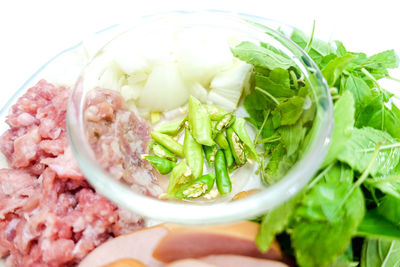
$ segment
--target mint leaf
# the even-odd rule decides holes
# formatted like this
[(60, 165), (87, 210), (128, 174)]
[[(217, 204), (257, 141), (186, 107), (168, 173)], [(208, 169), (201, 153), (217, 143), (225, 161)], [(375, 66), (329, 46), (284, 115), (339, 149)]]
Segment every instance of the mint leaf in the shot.
[(347, 90), (351, 92), (354, 98), (356, 109), (359, 113), (360, 108), (366, 104), (372, 95), (371, 89), (370, 88), (366, 82), (361, 78), (353, 75), (349, 75), (349, 76), (342, 80), (342, 82), (340, 90), (345, 91), (343, 90)]
[(400, 199), (400, 172), (396, 172), (381, 176), (367, 179), (364, 183), (370, 187), (375, 188), (376, 188), (383, 192), (384, 193)]
[[(328, 43), (314, 38), (311, 44), (311, 45), (310, 49), (308, 53), (311, 58), (318, 64), (321, 58), (333, 52), (334, 52), (334, 50), (332, 46)], [(305, 34), (301, 31), (297, 29), (295, 29), (292, 33), (290, 37), (292, 41), (293, 41), (302, 48), (304, 49), (309, 41), (310, 37)]]
[(363, 220), (359, 226), (357, 232), (358, 236), (378, 238), (396, 239), (400, 241), (400, 227), (397, 225), (391, 222), (379, 214), (377, 210), (373, 209), (374, 210), (368, 210)]
[(234, 56), (256, 67), (260, 67), (270, 69), (280, 68), (287, 69), (290, 67), (294, 66), (293, 61), (278, 54), (273, 51), (250, 42), (246, 41), (231, 49)]
[(346, 55), (339, 57), (336, 58), (330, 61), (321, 71), (329, 86), (333, 87), (335, 83), (338, 79), (342, 73), (344, 69), (348, 66), (351, 61), (354, 60), (355, 56), (350, 54), (346, 54)]
[(345, 91), (338, 101), (334, 104), (334, 129), (332, 135), (330, 147), (326, 157), (325, 158), (323, 165), (324, 166), (328, 165), (336, 159), (338, 155), (345, 147), (347, 142), (351, 136), (353, 131), (354, 121), (354, 115), (355, 111), (354, 104), (354, 100), (352, 95), (349, 91)]
[(276, 234), (281, 233), (285, 228), (288, 224), (290, 219), (293, 215), (293, 212), (298, 201), (300, 195), (294, 197), (285, 203), (276, 208), (264, 215), (261, 223), (259, 232), (256, 238), (256, 243), (258, 247), (262, 252), (266, 252), (274, 239)]
[(337, 157), (341, 161), (345, 162), (353, 168), (361, 173), (366, 169), (377, 145), (381, 142), (383, 145), (369, 173), (373, 176), (380, 174), (384, 175), (390, 173), (396, 167), (400, 160), (400, 147), (384, 148), (396, 142), (389, 134), (383, 131), (380, 131), (370, 127), (365, 127), (361, 129), (355, 128), (345, 147)]
[[(360, 188), (356, 188), (340, 210), (340, 219), (336, 219), (332, 222), (325, 220), (299, 216), (293, 226), (291, 237), (293, 246), (295, 249), (295, 254), (298, 264), (303, 267), (319, 267), (326, 266), (335, 260), (338, 256), (344, 252), (362, 219), (365, 212), (365, 207), (364, 198)], [(332, 196), (332, 201), (340, 204), (340, 199), (333, 198), (343, 194), (336, 194)], [(325, 199), (330, 195), (316, 194)], [(337, 190), (342, 190), (343, 185), (336, 185)], [(346, 187), (350, 186), (347, 183)]]
[(377, 69), (382, 68), (386, 69), (389, 68), (397, 68), (399, 65), (399, 58), (396, 54), (394, 50), (387, 50), (382, 52), (381, 52), (370, 57), (367, 60), (363, 65), (364, 67)]
[(361, 267), (400, 267), (400, 241), (380, 239), (366, 239), (363, 245), (361, 259)]
[(277, 130), (281, 137), (281, 141), (285, 147), (287, 151), (287, 155), (289, 156), (295, 153), (298, 149), (301, 143), (301, 142), (304, 138), (306, 132), (306, 128), (303, 127), (300, 123), (296, 123), (296, 124), (289, 126), (283, 126), (281, 127)]
[(316, 184), (309, 193), (305, 195), (302, 201), (302, 205), (297, 209), (297, 214), (303, 218), (309, 219), (307, 220), (337, 222), (341, 219), (340, 209), (338, 201), (339, 200), (343, 199), (351, 187), (354, 176), (352, 169), (348, 168), (343, 164), (337, 164), (332, 167), (329, 170), (323, 177), (323, 181)]
[(383, 199), (379, 206), (377, 208), (377, 212), (382, 216), (391, 222), (398, 226), (400, 225), (400, 199), (394, 197), (389, 195), (386, 195)]
[(280, 103), (277, 107), (275, 112), (279, 112), (280, 114), (280, 125), (292, 125), (296, 123), (301, 116), (303, 111), (304, 99), (304, 98), (298, 96), (294, 96), (294, 97), (286, 99)]
[(390, 110), (386, 105), (382, 95), (374, 95), (367, 99), (368, 104), (361, 109), (357, 116), (355, 125), (359, 128), (366, 126), (372, 127), (381, 130), (385, 130), (395, 138), (400, 138), (400, 110), (393, 104)]
[(270, 72), (268, 77), (256, 74), (254, 79), (255, 83), (255, 86), (267, 92), (276, 98), (285, 97), (291, 97), (295, 95), (295, 91), (290, 88), (290, 82), (289, 75), (288, 71), (281, 68), (276, 68)]
[(269, 109), (273, 107), (273, 106), (267, 98), (266, 96), (259, 92), (255, 90), (245, 98), (243, 105), (250, 117), (255, 121), (256, 125), (256, 126), (260, 127), (264, 119), (264, 113), (268, 111)]

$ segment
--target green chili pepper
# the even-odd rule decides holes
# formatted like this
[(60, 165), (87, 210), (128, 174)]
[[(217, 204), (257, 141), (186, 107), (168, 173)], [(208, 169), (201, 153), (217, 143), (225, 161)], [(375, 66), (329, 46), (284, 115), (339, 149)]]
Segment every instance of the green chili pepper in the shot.
[(218, 134), (222, 132), (224, 129), (228, 128), (235, 122), (236, 118), (236, 116), (232, 113), (226, 113), (217, 123), (214, 128), (214, 132)]
[(210, 146), (214, 144), (212, 137), (211, 120), (206, 110), (203, 106), (199, 100), (192, 96), (190, 96), (189, 101), (189, 123), (194, 139), (200, 144)]
[(227, 149), (229, 148), (229, 144), (226, 138), (224, 133), (222, 132), (217, 135), (216, 134), (215, 141), (222, 149)]
[(221, 119), (224, 115), (228, 113), (229, 112), (217, 106), (213, 105), (205, 105), (205, 107), (211, 119), (212, 120), (217, 121)]
[(196, 141), (193, 137), (188, 129), (189, 128), (185, 128), (184, 147), (184, 154), (186, 159), (194, 177), (197, 178), (201, 176), (203, 172), (203, 155), (202, 146), (196, 142)]
[(144, 156), (145, 159), (149, 162), (150, 162), (153, 167), (159, 171), (159, 173), (163, 174), (167, 174), (175, 167), (175, 163), (164, 158), (163, 158), (156, 156)]
[(148, 145), (150, 150), (154, 155), (171, 161), (176, 162), (177, 160), (177, 158), (168, 150), (161, 145), (156, 142), (152, 141), (150, 141)]
[(227, 149), (223, 149), (225, 158), (226, 160), (226, 164), (229, 169), (233, 166), (235, 161), (231, 150), (229, 147)]
[(243, 142), (242, 142), (238, 136), (233, 130), (234, 129), (230, 128), (225, 132), (227, 132), (227, 136), (229, 144), (230, 144), (230, 148), (236, 163), (240, 166), (246, 163), (246, 158), (244, 146)]
[(250, 153), (250, 157), (254, 159), (259, 162), (260, 160), (256, 151), (256, 150), (255, 146), (248, 134), (245, 128), (245, 120), (242, 118), (237, 118), (234, 123), (233, 122), (232, 128), (240, 139), (245, 145), (246, 146)]
[(154, 140), (165, 147), (167, 149), (173, 153), (177, 155), (183, 157), (184, 155), (183, 148), (184, 147), (180, 144), (174, 139), (171, 136), (157, 132), (153, 131), (150, 133)]
[(188, 184), (183, 186), (175, 195), (175, 197), (181, 199), (194, 198), (199, 197), (209, 192), (213, 187), (215, 180), (215, 176), (212, 172), (202, 176), (196, 179)]
[(222, 195), (230, 193), (232, 189), (232, 187), (231, 183), (226, 164), (224, 153), (222, 150), (218, 150), (216, 154), (215, 161), (215, 166), (216, 182), (219, 193)]
[(193, 179), (193, 177), (190, 168), (188, 167), (186, 159), (183, 159), (173, 168), (171, 173), (168, 187), (167, 192), (169, 198), (174, 198), (176, 193), (181, 189), (184, 184), (190, 183)]
[(218, 151), (218, 150), (216, 145), (212, 145), (214, 146), (203, 146), (203, 148), (207, 163), (210, 168), (214, 163), (215, 159), (216, 152)]
[(173, 136), (178, 135), (183, 129), (187, 120), (187, 116), (185, 116), (185, 117), (177, 121), (169, 123), (164, 124), (159, 126), (156, 130), (157, 132), (167, 134)]

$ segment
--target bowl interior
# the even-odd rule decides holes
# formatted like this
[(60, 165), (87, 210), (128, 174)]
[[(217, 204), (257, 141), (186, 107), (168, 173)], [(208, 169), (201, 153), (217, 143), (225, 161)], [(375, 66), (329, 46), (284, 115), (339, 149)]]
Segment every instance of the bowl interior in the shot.
[[(209, 11), (200, 12), (175, 12), (143, 18), (141, 22), (134, 25), (127, 31), (111, 40), (92, 60), (85, 68), (76, 83), (69, 102), (67, 117), (67, 128), (72, 149), (81, 169), (91, 184), (101, 193), (116, 203), (148, 218), (169, 222), (189, 224), (222, 223), (246, 219), (259, 215), (281, 204), (301, 190), (318, 169), (327, 151), (333, 124), (331, 101), (327, 86), (319, 70), (315, 64), (304, 51), (281, 33), (290, 34), (293, 28), (268, 20), (248, 15)], [(292, 60), (304, 77), (305, 81), (312, 89), (316, 110), (316, 114), (308, 138), (304, 142), (300, 158), (281, 180), (269, 186), (262, 186), (262, 191), (250, 197), (234, 201), (218, 201), (214, 203), (201, 203), (195, 202), (179, 203), (159, 200), (135, 193), (128, 187), (121, 182), (115, 180), (108, 175), (96, 161), (96, 157), (86, 139), (83, 111), (87, 93), (94, 88), (105, 63), (109, 60), (107, 51), (133, 41), (140, 42), (141, 37), (154, 33), (167, 34), (189, 29), (225, 33), (233, 33), (243, 39), (257, 43), (262, 42), (268, 44), (282, 53)], [(279, 27), (280, 31), (273, 30)]]

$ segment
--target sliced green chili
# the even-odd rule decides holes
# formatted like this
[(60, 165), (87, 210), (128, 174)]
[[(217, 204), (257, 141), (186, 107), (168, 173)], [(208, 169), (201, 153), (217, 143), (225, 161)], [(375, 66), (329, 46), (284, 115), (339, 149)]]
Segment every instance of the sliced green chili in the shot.
[(230, 168), (234, 165), (235, 160), (232, 153), (231, 149), (228, 147), (227, 149), (223, 149), (227, 167)]
[(221, 119), (228, 111), (225, 110), (217, 106), (213, 105), (205, 105), (206, 110), (208, 113), (211, 119), (212, 120), (217, 121)]
[(229, 144), (224, 133), (223, 132), (216, 135), (215, 140), (215, 141), (222, 149), (226, 149), (229, 148)]
[(250, 157), (259, 162), (260, 161), (254, 144), (248, 134), (245, 128), (245, 120), (242, 118), (237, 118), (234, 123), (233, 122), (232, 128), (240, 139), (245, 145), (249, 151), (250, 155)]
[(193, 177), (190, 168), (188, 167), (186, 159), (183, 159), (173, 168), (171, 173), (168, 187), (167, 192), (169, 198), (174, 198), (176, 193), (181, 189), (184, 184), (190, 183), (193, 179)]
[(173, 153), (177, 155), (182, 157), (184, 156), (183, 147), (183, 146), (170, 136), (165, 134), (153, 131), (152, 130), (151, 135), (155, 141), (162, 145), (167, 149)]
[(156, 142), (152, 141), (150, 141), (148, 145), (150, 150), (154, 155), (171, 161), (176, 162), (177, 160), (177, 159), (171, 152), (161, 145)]
[(226, 132), (227, 132), (227, 138), (230, 145), (230, 148), (234, 158), (237, 165), (242, 165), (246, 163), (246, 158), (244, 146), (243, 142), (240, 139), (236, 133), (232, 128), (228, 128)]
[(194, 139), (200, 144), (210, 146), (214, 144), (212, 137), (211, 120), (206, 110), (203, 106), (199, 100), (192, 96), (190, 96), (189, 101), (189, 123)]
[(188, 184), (183, 186), (175, 195), (176, 198), (183, 199), (194, 198), (199, 197), (209, 192), (213, 187), (215, 180), (215, 176), (212, 172), (202, 176), (196, 179)]
[(170, 173), (175, 166), (175, 163), (164, 158), (163, 158), (156, 156), (144, 156), (145, 159), (149, 162), (150, 162), (153, 167), (159, 171), (159, 173), (163, 174), (167, 174)]
[(215, 161), (215, 156), (218, 150), (216, 145), (212, 145), (214, 146), (203, 146), (203, 148), (207, 163), (210, 168), (214, 163)]
[(216, 182), (219, 193), (222, 195), (230, 193), (232, 189), (232, 187), (231, 183), (226, 164), (224, 153), (222, 150), (218, 150), (215, 157), (215, 166)]
[(226, 113), (216, 124), (214, 128), (214, 132), (218, 134), (222, 132), (224, 129), (228, 128), (235, 122), (236, 118), (236, 116), (232, 113)]
[(184, 147), (184, 154), (190, 168), (194, 177), (197, 178), (201, 176), (203, 172), (203, 155), (202, 146), (198, 143), (196, 141), (193, 137), (188, 129), (189, 128), (185, 128)]
[(187, 116), (185, 116), (185, 117), (177, 121), (172, 122), (161, 125), (160, 126), (156, 128), (156, 131), (160, 133), (167, 134), (173, 136), (178, 135), (183, 129), (187, 120)]

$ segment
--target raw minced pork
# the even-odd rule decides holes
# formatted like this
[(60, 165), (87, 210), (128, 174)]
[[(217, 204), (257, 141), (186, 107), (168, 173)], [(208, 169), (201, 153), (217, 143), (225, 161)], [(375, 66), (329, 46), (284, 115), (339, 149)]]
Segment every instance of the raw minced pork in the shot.
[[(66, 108), (69, 92), (69, 88), (57, 87), (42, 80), (23, 95), (11, 109), (6, 121), (10, 127), (0, 138), (0, 149), (9, 161), (9, 168), (0, 170), (0, 256), (7, 257), (6, 263), (10, 266), (74, 266), (93, 249), (102, 243), (115, 236), (144, 227), (143, 218), (119, 208), (97, 193), (87, 182), (77, 166), (68, 143), (65, 124)], [(155, 196), (158, 191), (158, 186), (150, 173), (146, 181), (140, 184), (139, 191)], [(137, 119), (129, 126), (138, 133), (147, 127), (143, 121)], [(132, 163), (137, 163), (137, 159), (134, 155)], [(128, 118), (135, 119), (133, 112)], [(140, 171), (147, 170), (144, 164)]]

